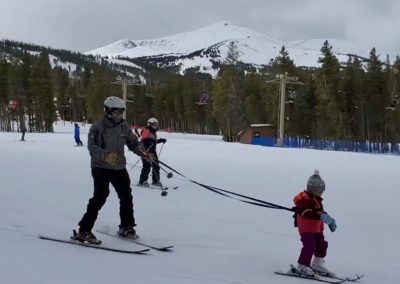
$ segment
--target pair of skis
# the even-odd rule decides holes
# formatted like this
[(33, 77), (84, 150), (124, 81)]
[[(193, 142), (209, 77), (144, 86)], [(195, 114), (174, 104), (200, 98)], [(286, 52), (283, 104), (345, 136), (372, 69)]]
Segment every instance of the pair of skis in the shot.
[[(168, 191), (169, 187), (161, 185), (157, 185), (149, 184), (145, 186), (146, 185), (139, 185), (139, 184), (136, 186), (143, 188), (152, 189), (161, 190), (161, 196), (165, 197), (166, 196), (168, 195)], [(174, 186), (176, 187), (172, 187), (172, 189), (178, 189), (178, 186)]]
[(54, 236), (39, 235), (40, 239), (48, 240), (58, 242), (71, 244), (98, 249), (116, 252), (132, 254), (142, 254), (147, 252), (151, 249), (161, 251), (170, 251), (173, 247), (173, 245), (165, 244), (159, 241), (147, 238), (139, 237), (134, 239), (121, 237), (115, 232), (104, 230), (98, 230), (97, 232), (108, 236), (137, 244), (141, 248), (135, 249), (124, 249), (113, 247), (110, 245), (103, 245), (100, 240), (98, 243), (94, 243), (82, 242), (73, 238), (75, 237), (73, 236), (69, 239), (56, 237)]
[[(147, 185), (141, 185), (137, 184), (136, 186), (143, 188), (147, 188), (161, 190), (166, 190), (170, 189), (168, 186), (160, 185), (149, 184)], [(172, 187), (170, 188), (173, 189), (175, 189), (173, 190), (180, 188), (177, 186)]]
[[(82, 242), (75, 240), (71, 237), (70, 239), (66, 239), (43, 235), (39, 235), (39, 238), (46, 240), (77, 245), (98, 249), (122, 253), (135, 254), (142, 254), (147, 252), (151, 249), (162, 251), (169, 251), (174, 247), (171, 245), (162, 244), (161, 242), (147, 238), (138, 237), (136, 238), (125, 238), (121, 237), (115, 232), (108, 230), (97, 230), (97, 232), (115, 238), (134, 243), (141, 246), (146, 248), (134, 249), (120, 249), (110, 246), (102, 245), (100, 240), (98, 243), (92, 243)], [(282, 272), (278, 271), (274, 273), (276, 274), (286, 276), (299, 278), (311, 280), (325, 283), (334, 284), (340, 284), (346, 282), (354, 282), (362, 278), (365, 275), (356, 275), (356, 277), (344, 277), (338, 276), (334, 274), (318, 274), (314, 276), (309, 276), (303, 275), (298, 273), (296, 267), (291, 264), (289, 272)]]
[(356, 277), (343, 277), (335, 275), (330, 273), (326, 274), (321, 273), (314, 276), (309, 276), (303, 275), (298, 273), (296, 268), (295, 266), (291, 264), (290, 266), (290, 270), (287, 272), (280, 272), (278, 271), (274, 273), (276, 274), (286, 276), (294, 277), (312, 280), (325, 283), (336, 284), (340, 284), (346, 282), (353, 282), (357, 281), (363, 277), (365, 275), (356, 275)]

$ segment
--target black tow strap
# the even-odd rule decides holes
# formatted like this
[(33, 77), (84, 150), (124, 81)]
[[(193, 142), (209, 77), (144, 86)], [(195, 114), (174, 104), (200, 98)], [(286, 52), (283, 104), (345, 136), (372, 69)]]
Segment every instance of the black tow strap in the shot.
[[(242, 202), (258, 206), (263, 207), (274, 209), (279, 209), (294, 212), (294, 210), (293, 209), (276, 204), (259, 199), (244, 195), (212, 186), (207, 185), (193, 180), (185, 176), (181, 173), (159, 160), (158, 159), (159, 164), (160, 164), (187, 180), (204, 188), (213, 192), (229, 198), (235, 199)], [(237, 197), (241, 197), (242, 198), (237, 198)]]

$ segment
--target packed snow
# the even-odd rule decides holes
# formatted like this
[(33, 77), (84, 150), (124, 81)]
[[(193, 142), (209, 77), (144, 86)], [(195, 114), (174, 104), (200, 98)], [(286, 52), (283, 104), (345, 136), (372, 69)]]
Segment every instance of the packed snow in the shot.
[[(167, 241), (175, 246), (171, 252), (150, 251), (147, 255), (132, 255), (105, 251), (38, 239), (38, 233), (69, 237), (86, 209), (87, 202), (92, 194), (92, 178), (90, 174), (90, 159), (86, 147), (74, 147), (73, 124), (58, 123), (54, 133), (26, 133), (27, 142), (20, 142), (20, 133), (0, 133), (0, 154), (3, 167), (0, 172), (0, 283), (14, 284), (95, 283), (125, 283), (202, 284), (207, 283), (300, 284), (312, 281), (275, 275), (274, 271), (286, 271), (291, 263), (296, 264), (301, 245), (291, 212), (258, 207), (215, 194), (176, 175), (170, 179), (162, 177), (163, 184), (171, 187), (178, 186), (176, 190), (170, 189), (167, 197), (160, 196), (160, 191), (135, 187), (140, 171), (140, 162), (133, 168), (139, 157), (127, 152), (133, 190), (138, 233)], [(159, 136), (168, 139), (162, 150), (160, 159), (193, 180), (289, 207), (295, 194), (304, 189), (308, 178), (317, 168), (327, 185), (324, 203), (325, 209), (336, 219), (338, 228), (335, 233), (325, 232), (329, 245), (326, 265), (335, 272), (342, 275), (366, 274), (360, 283), (399, 283), (400, 251), (397, 245), (400, 229), (398, 225), (400, 191), (399, 156), (311, 150), (274, 148), (223, 142), (219, 136), (205, 136), (160, 132)], [(116, 229), (119, 223), (118, 202), (115, 192), (112, 188), (107, 202), (100, 212), (95, 228), (110, 226)], [(112, 242), (100, 233), (99, 238), (129, 249), (132, 244), (116, 239)], [(81, 125), (82, 140), (85, 145), (88, 126)]]

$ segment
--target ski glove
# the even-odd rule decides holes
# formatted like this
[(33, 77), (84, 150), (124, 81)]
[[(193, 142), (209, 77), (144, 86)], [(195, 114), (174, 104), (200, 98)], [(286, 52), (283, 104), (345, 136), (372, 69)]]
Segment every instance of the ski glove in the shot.
[(335, 232), (337, 228), (336, 222), (334, 220), (329, 226), (329, 228), (331, 232)]
[(320, 218), (324, 223), (328, 225), (331, 232), (334, 232), (336, 230), (337, 226), (335, 221), (328, 213), (324, 212), (325, 213), (322, 213)]
[(121, 159), (119, 157), (117, 153), (113, 152), (106, 152), (104, 156), (104, 160), (109, 164), (114, 166), (115, 165), (119, 163), (121, 163)]
[(161, 138), (157, 140), (157, 143), (166, 143), (167, 141), (167, 139), (163, 138)]
[(155, 160), (155, 155), (153, 153), (148, 153), (146, 156), (146, 160), (147, 158), (148, 162), (153, 163)]

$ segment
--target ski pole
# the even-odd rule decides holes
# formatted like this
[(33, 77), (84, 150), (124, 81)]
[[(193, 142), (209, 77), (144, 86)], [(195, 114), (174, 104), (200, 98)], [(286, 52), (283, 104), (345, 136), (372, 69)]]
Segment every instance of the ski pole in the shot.
[(135, 126), (134, 131), (138, 138), (142, 137), (141, 136), (137, 128)]
[[(139, 158), (135, 164), (125, 163), (131, 165), (132, 166), (130, 170), (128, 171), (132, 171), (133, 168), (136, 167), (136, 166), (142, 158)], [(147, 152), (153, 147), (153, 143), (147, 150), (146, 148), (146, 152)]]
[(135, 166), (136, 168), (136, 166), (139, 162), (141, 159), (140, 157), (135, 164), (125, 163), (131, 165), (131, 169), (128, 171), (132, 171)]
[(163, 149), (164, 143), (162, 143), (162, 145), (158, 155), (159, 158)]
[(162, 167), (163, 166), (158, 165), (160, 169), (164, 171), (165, 172), (168, 179), (173, 177), (173, 176), (172, 172), (169, 172)]
[[(164, 187), (160, 182), (160, 176), (158, 172), (158, 174), (155, 172), (152, 173), (156, 175), (156, 178), (159, 182), (158, 186), (160, 187), (161, 191), (161, 195), (162, 197), (166, 197), (168, 193), (166, 189)], [(153, 167), (155, 164), (159, 165), (156, 163), (153, 163)]]

